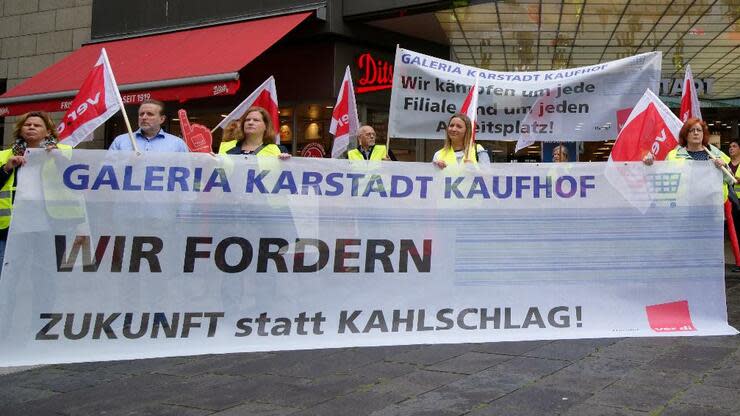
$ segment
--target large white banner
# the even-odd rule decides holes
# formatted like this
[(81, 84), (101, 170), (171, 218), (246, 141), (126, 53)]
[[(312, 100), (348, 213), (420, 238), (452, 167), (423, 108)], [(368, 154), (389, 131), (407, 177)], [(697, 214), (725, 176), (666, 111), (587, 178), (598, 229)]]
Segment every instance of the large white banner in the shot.
[(559, 70), (528, 72), (498, 72), (464, 65), (404, 49), (399, 47), (396, 53), (389, 120), (389, 136), (401, 138), (444, 139), (446, 126), (451, 115), (459, 111), (468, 91), (478, 78), (479, 88), (477, 140), (576, 141), (599, 141), (617, 138), (619, 124), (627, 119), (632, 108), (648, 88), (655, 92), (659, 91), (661, 68), (661, 52), (657, 51), (595, 65)]
[(606, 164), (506, 164), (441, 171), (429, 163), (394, 163), (298, 158), (283, 162), (195, 154), (109, 153), (101, 151), (49, 152), (32, 150), (21, 170), (4, 267), (0, 281), (0, 366), (138, 358), (196, 354), (356, 346), (638, 336), (713, 335), (737, 333), (726, 322), (720, 175), (709, 163), (619, 165), (620, 190), (605, 179)]

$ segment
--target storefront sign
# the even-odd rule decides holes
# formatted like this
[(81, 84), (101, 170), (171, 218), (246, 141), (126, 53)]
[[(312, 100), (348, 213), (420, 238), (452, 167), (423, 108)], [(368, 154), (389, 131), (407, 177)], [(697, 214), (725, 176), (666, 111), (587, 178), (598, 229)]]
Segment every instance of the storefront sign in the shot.
[(392, 89), (393, 75), (393, 64), (382, 59), (374, 57), (370, 52), (365, 52), (358, 57), (356, 61), (356, 66), (360, 75), (357, 81), (356, 92), (358, 94), (388, 89)]
[(650, 183), (639, 200), (629, 200), (604, 177), (611, 167), (605, 163), (559, 164), (509, 164), (440, 170), (429, 163), (362, 162), (328, 159), (295, 158), (290, 160), (220, 157), (204, 154), (109, 152), (32, 150), (20, 176), (0, 288), (0, 366), (140, 358), (215, 353), (364, 346), (643, 336), (731, 335), (737, 332), (726, 323), (720, 171), (706, 163), (619, 164), (619, 174), (631, 174), (628, 186)]
[(479, 87), (477, 129), (476, 140), (579, 141), (599, 141), (613, 139), (617, 136), (618, 112), (634, 106), (647, 89), (658, 91), (660, 78), (661, 52), (653, 52), (591, 66), (560, 70), (529, 72), (497, 72), (468, 66), (399, 48), (396, 57), (389, 120), (389, 136), (400, 138), (444, 139), (447, 122), (451, 115), (459, 111), (469, 90), (478, 77)]
[[(667, 96), (681, 96), (683, 89), (683, 77), (679, 79), (671, 78), (665, 78), (661, 80), (660, 89), (660, 95)], [(714, 78), (694, 78), (694, 83), (696, 88), (697, 94), (701, 96), (706, 95), (711, 95), (713, 91)]]

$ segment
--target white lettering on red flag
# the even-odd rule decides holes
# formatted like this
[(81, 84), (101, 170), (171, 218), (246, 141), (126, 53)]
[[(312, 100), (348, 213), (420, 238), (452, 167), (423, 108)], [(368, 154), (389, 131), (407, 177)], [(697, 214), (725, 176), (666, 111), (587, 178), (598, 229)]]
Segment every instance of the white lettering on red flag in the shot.
[(121, 109), (117, 98), (120, 94), (112, 74), (105, 50), (103, 47), (100, 57), (90, 73), (83, 83), (58, 127), (59, 137), (66, 145), (75, 146), (81, 142), (92, 140), (92, 132), (114, 114)]
[(353, 85), (349, 66), (347, 66), (335, 107), (334, 108), (329, 132), (335, 137), (332, 149), (332, 158), (337, 158), (347, 151), (350, 137), (356, 135), (359, 128), (359, 123)]
[(612, 161), (641, 161), (648, 153), (652, 153), (655, 160), (663, 160), (671, 150), (676, 147), (678, 134), (682, 123), (660, 99), (648, 89), (634, 108), (618, 136), (610, 156)]

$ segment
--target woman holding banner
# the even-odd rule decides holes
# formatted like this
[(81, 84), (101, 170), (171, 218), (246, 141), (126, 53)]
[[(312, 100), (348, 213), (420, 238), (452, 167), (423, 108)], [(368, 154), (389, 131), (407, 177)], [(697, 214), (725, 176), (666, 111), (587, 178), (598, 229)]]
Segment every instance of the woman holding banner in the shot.
[(472, 143), (472, 136), (473, 128), (470, 120), (465, 114), (455, 113), (449, 120), (446, 131), (446, 135), (444, 147), (436, 152), (433, 157), (433, 163), (442, 170), (449, 166), (463, 163), (490, 163), (489, 155), (483, 147), (477, 144)]
[[(33, 111), (19, 117), (14, 127), (13, 134), (15, 142), (12, 148), (0, 151), (0, 273), (2, 268), (13, 204), (17, 183), (17, 177), (16, 172), (26, 163), (25, 154), (26, 148), (44, 148), (48, 150), (57, 148), (58, 132), (48, 113)], [(59, 145), (59, 147), (70, 148), (65, 145)]]
[(258, 157), (279, 158), (282, 160), (290, 159), (291, 155), (275, 144), (276, 131), (268, 112), (264, 108), (258, 107), (250, 107), (239, 120), (239, 124), (241, 128), (238, 132), (237, 139), (226, 143), (222, 143), (219, 150), (219, 154), (246, 155), (255, 155)]
[[(720, 150), (709, 143), (709, 132), (707, 124), (703, 121), (697, 118), (689, 118), (682, 127), (679, 133), (679, 145), (667, 154), (666, 160), (712, 160), (714, 164), (717, 168), (725, 170), (727, 169), (730, 158)], [(647, 165), (652, 165), (654, 159), (653, 154), (649, 152), (642, 161)], [(726, 183), (733, 183), (732, 178), (725, 173), (723, 176)]]

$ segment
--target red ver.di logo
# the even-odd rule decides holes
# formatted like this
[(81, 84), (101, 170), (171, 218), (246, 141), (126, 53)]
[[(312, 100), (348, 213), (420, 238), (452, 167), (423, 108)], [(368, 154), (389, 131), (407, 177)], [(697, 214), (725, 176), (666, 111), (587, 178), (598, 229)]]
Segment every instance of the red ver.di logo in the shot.
[(692, 331), (697, 331), (691, 319), (688, 302), (685, 299), (680, 301), (646, 306), (646, 312), (650, 327), (656, 332), (669, 332)]

